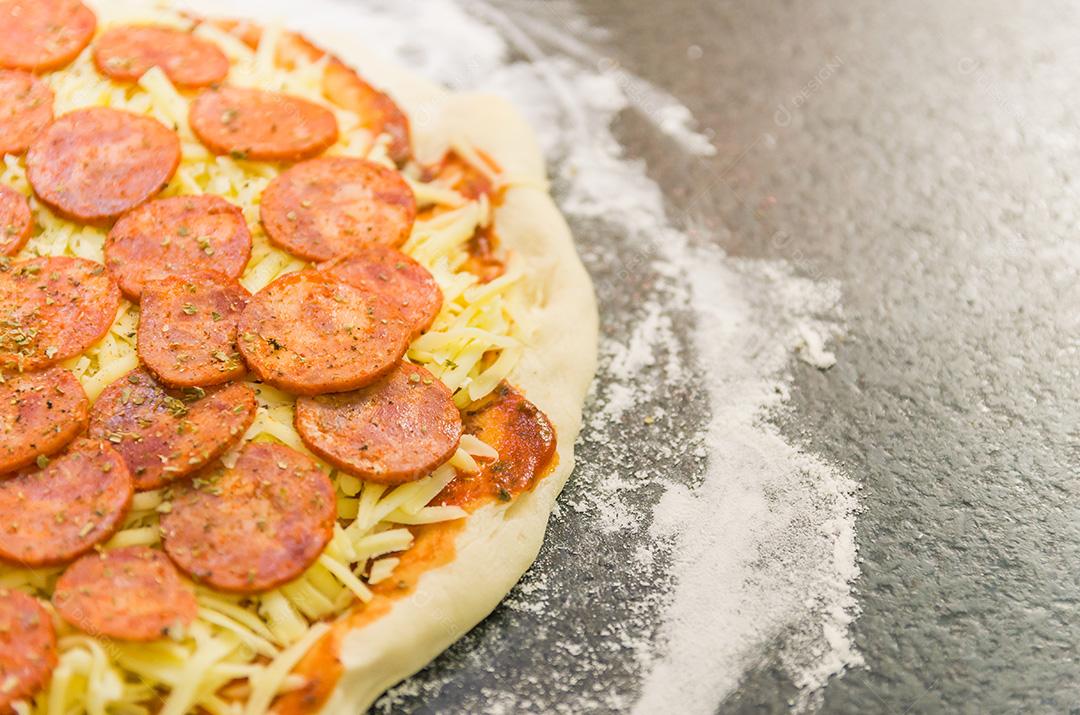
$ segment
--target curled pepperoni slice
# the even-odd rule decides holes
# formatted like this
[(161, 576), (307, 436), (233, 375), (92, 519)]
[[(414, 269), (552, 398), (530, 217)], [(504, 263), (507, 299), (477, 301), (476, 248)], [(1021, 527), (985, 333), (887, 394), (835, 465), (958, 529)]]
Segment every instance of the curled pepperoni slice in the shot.
[(331, 482), (312, 459), (282, 445), (253, 442), (244, 448), (232, 470), (218, 469), (178, 488), (171, 511), (160, 519), (165, 551), (183, 571), (215, 588), (231, 592), (252, 593), (266, 590), (300, 576), (317, 558), (331, 538), (336, 515), (335, 496)]
[(478, 474), (458, 474), (437, 498), (439, 503), (470, 507), (495, 499), (506, 502), (516, 495), (533, 487), (555, 456), (557, 443), (555, 430), (547, 416), (519, 392), (504, 382), (481, 408), (464, 416), (464, 427), (466, 433), (477, 437), (495, 449), (499, 456), (497, 461), (483, 463)]
[(131, 641), (151, 641), (167, 636), (172, 627), (189, 625), (197, 617), (198, 605), (193, 588), (183, 581), (175, 568), (163, 552), (144, 546), (132, 546), (100, 553), (86, 555), (71, 565), (58, 579), (52, 600), (62, 618), (79, 629), (92, 635)]
[(72, 373), (56, 366), (39, 372), (23, 373), (10, 376), (0, 385), (0, 474), (16, 470), (32, 463), (41, 455), (50, 455), (60, 450), (86, 428), (90, 403), (80, 383)]
[(50, 365), (83, 352), (106, 334), (112, 324), (120, 304), (120, 292), (101, 264), (82, 259), (67, 257), (47, 257), (0, 266), (0, 370), (34, 370)]
[(11, 256), (19, 252), (29, 239), (33, 229), (33, 218), (26, 197), (17, 191), (7, 186), (0, 186), (0, 256)]
[[(324, 75), (323, 91), (334, 103), (356, 113), (360, 118), (363, 126), (375, 135), (386, 134), (390, 139), (388, 150), (392, 159), (400, 165), (407, 161), (411, 151), (409, 118), (387, 94), (376, 89), (358, 76), (355, 71), (336, 58), (331, 57)], [(299, 41), (311, 47), (305, 40)]]
[(205, 390), (197, 388), (181, 391), (166, 390), (146, 372), (139, 368), (108, 386), (101, 394), (91, 409), (89, 431), (91, 436), (108, 442), (121, 454), (133, 476), (136, 489), (140, 491), (154, 489), (198, 470), (216, 459), (241, 439), (253, 420), (257, 406), (253, 389), (238, 383)]
[(388, 484), (397, 484), (421, 478), (449, 459), (458, 447), (462, 432), (462, 419), (448, 388), (423, 367), (402, 362), (397, 368), (374, 384), (353, 392), (302, 398), (296, 402), (295, 426), (304, 442), (314, 452), (336, 466), (367, 480)]
[(186, 87), (202, 87), (221, 82), (229, 72), (229, 62), (224, 53), (213, 44), (184, 31), (169, 27), (146, 25), (128, 25), (111, 28), (103, 34), (94, 45), (93, 61), (101, 73), (116, 80), (134, 82), (155, 65), (160, 67), (172, 83)]
[(250, 257), (252, 239), (241, 209), (217, 196), (203, 195), (199, 196), (180, 196), (150, 201), (120, 218), (110, 231), (104, 248), (106, 265), (126, 295), (138, 300), (146, 284), (157, 281), (167, 275), (187, 276), (200, 271), (217, 271), (232, 279), (241, 275)]
[(75, 59), (91, 40), (96, 28), (96, 17), (90, 9), (77, 0), (6, 0), (0, 4), (0, 67), (41, 72), (60, 68)]
[(430, 272), (408, 256), (390, 247), (377, 244), (371, 244), (358, 249), (351, 255), (322, 264), (317, 268), (335, 279), (354, 286), (372, 294), (382, 295), (390, 302), (397, 306), (403, 318), (410, 325), (414, 339), (430, 327), (441, 309), (443, 300), (442, 292)]
[(277, 176), (263, 192), (260, 211), (261, 220), (269, 238), (284, 249), (306, 260), (323, 261), (347, 254), (368, 243), (381, 243), (396, 247), (408, 238), (416, 216), (416, 202), (412, 190), (397, 172), (366, 160), (344, 157), (326, 157), (298, 164)]
[(0, 479), (0, 559), (31, 567), (62, 564), (73, 560), (109, 538), (118, 530), (130, 506), (133, 495), (132, 479), (120, 454), (106, 444), (95, 440), (79, 439), (74, 442), (69, 450), (42, 468), (20, 472), (6, 479)]
[(9, 713), (15, 701), (28, 699), (44, 688), (58, 662), (57, 639), (51, 616), (36, 599), (19, 591), (0, 588), (0, 686), (0, 712)]
[(289, 95), (254, 89), (224, 86), (202, 92), (191, 104), (189, 118), (191, 128), (202, 143), (215, 153), (256, 160), (277, 161), (299, 161), (319, 154), (337, 141), (338, 131), (336, 118), (330, 110), (308, 101)]
[(138, 353), (142, 362), (163, 382), (176, 387), (187, 387), (217, 385), (243, 377), (247, 369), (236, 347), (237, 325), (241, 313), (250, 299), (248, 291), (236, 282), (220, 274), (200, 273), (189, 278), (176, 276), (166, 278), (145, 289), (143, 293), (138, 331)]
[(20, 154), (28, 148), (34, 138), (52, 121), (53, 115), (52, 109), (54, 96), (52, 90), (43, 82), (27, 72), (8, 70), (0, 70), (0, 154)]
[(163, 189), (177, 169), (181, 157), (179, 137), (175, 133), (153, 118), (111, 108), (96, 107), (74, 111), (58, 118), (32, 142), (27, 155), (27, 176), (36, 194), (54, 209), (71, 219), (87, 222), (101, 221), (115, 217), (139, 205)]
[(346, 391), (370, 384), (395, 366), (406, 350), (410, 333), (395, 307), (382, 298), (313, 271), (304, 271), (281, 277), (255, 295), (241, 317), (238, 328), (240, 350), (248, 365), (263, 380), (290, 392), (307, 395)]

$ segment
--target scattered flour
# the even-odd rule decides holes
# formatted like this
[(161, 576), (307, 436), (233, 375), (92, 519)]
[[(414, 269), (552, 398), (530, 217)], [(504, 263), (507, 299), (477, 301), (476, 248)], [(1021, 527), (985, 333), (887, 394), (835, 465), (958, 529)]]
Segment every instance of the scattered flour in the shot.
[[(799, 277), (785, 264), (733, 260), (667, 217), (663, 195), (640, 161), (629, 159), (611, 131), (612, 120), (622, 111), (635, 111), (687, 153), (706, 158), (716, 152), (687, 109), (673, 97), (627, 72), (617, 61), (595, 50), (605, 33), (589, 27), (571, 4), (489, 3), (466, 0), (425, 0), (422, 6), (378, 0), (363, 3), (309, 0), (298, 18), (287, 0), (274, 0), (259, 7), (309, 32), (332, 26), (387, 57), (454, 88), (489, 90), (511, 98), (537, 128), (552, 169), (557, 201), (576, 227), (600, 224), (620, 242), (585, 253), (586, 263), (609, 266), (612, 251), (620, 251), (616, 283), (597, 282), (602, 300), (611, 303), (644, 273), (661, 278), (635, 305), (618, 304), (634, 316), (630, 329), (601, 339), (601, 374), (583, 439), (615, 444), (628, 420), (671, 421), (681, 409), (668, 398), (673, 387), (699, 381), (695, 399), (708, 399), (709, 417), (694, 438), (653, 446), (670, 465), (695, 460), (703, 466), (692, 480), (680, 473), (626, 468), (598, 473), (584, 465), (577, 477), (592, 481), (562, 503), (556, 518), (595, 520), (597, 550), (621, 535), (648, 533), (652, 538), (636, 543), (627, 568), (665, 568), (670, 584), (635, 606), (641, 619), (663, 618), (657, 638), (638, 628), (614, 628), (603, 637), (638, 661), (639, 683), (635, 691), (588, 690), (583, 683), (519, 693), (483, 688), (485, 712), (577, 712), (588, 710), (714, 713), (750, 669), (775, 659), (800, 691), (793, 708), (812, 707), (828, 679), (862, 663), (847, 632), (858, 609), (850, 588), (858, 573), (854, 538), (855, 482), (784, 437), (768, 418), (785, 408), (793, 356), (824, 370), (837, 362), (825, 342), (842, 336), (838, 286)], [(546, 595), (558, 588), (545, 573), (532, 573), (507, 601), (506, 608), (528, 614), (554, 607)], [(384, 710), (398, 699), (435, 697), (454, 674), (445, 672), (438, 681), (409, 680), (392, 690)], [(632, 498), (651, 486), (661, 495), (654, 508), (643, 513)], [(567, 640), (555, 646), (584, 661), (588, 644)], [(697, 324), (688, 342), (681, 325)], [(637, 444), (621, 444), (619, 453), (632, 454)], [(252, 3), (232, 0), (228, 4), (250, 10)]]
[(831, 368), (836, 362), (835, 354), (825, 349), (822, 335), (805, 324), (799, 326), (801, 341), (798, 347), (800, 359), (813, 366), (823, 370)]

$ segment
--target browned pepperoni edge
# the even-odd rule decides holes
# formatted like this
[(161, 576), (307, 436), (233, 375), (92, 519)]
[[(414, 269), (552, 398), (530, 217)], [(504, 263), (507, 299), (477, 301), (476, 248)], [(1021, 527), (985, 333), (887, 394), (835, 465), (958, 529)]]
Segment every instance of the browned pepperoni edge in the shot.
[(75, 441), (67, 452), (52, 460), (43, 468), (25, 470), (0, 481), (0, 558), (14, 564), (31, 567), (63, 564), (73, 560), (111, 537), (120, 527), (129, 509), (133, 495), (133, 482), (121, 455), (105, 443), (83, 438)]
[(71, 565), (58, 579), (52, 600), (60, 616), (70, 624), (95, 637), (106, 637), (132, 641), (152, 641), (167, 636), (171, 628), (190, 625), (198, 615), (198, 605), (193, 588), (183, 580), (167, 556), (160, 551), (144, 546), (130, 546), (101, 553), (90, 553)]
[(416, 215), (416, 202), (411, 188), (397, 172), (375, 163), (351, 157), (323, 157), (295, 165), (273, 179), (262, 194), (260, 210), (261, 221), (271, 242), (308, 261), (323, 261), (351, 253), (366, 244), (377, 243), (398, 247), (409, 237)]
[(0, 154), (21, 154), (27, 149), (34, 138), (53, 120), (53, 91), (43, 82), (30, 73), (17, 70), (0, 70)]
[(27, 176), (38, 198), (66, 217), (80, 222), (101, 222), (115, 217), (141, 204), (164, 188), (175, 173), (181, 159), (180, 142), (176, 133), (153, 118), (111, 108), (96, 107), (76, 110), (58, 118), (33, 141), (27, 154)]
[(137, 346), (140, 361), (161, 381), (174, 387), (188, 387), (217, 385), (244, 377), (247, 368), (237, 348), (237, 323), (250, 298), (248, 291), (237, 282), (223, 275), (203, 272), (187, 277), (172, 276), (162, 279), (145, 289), (142, 296)]
[(316, 268), (339, 280), (369, 292), (382, 294), (397, 306), (403, 317), (412, 329), (412, 338), (416, 338), (430, 327), (441, 310), (443, 299), (442, 291), (429, 271), (404, 253), (390, 247), (371, 243), (350, 255), (321, 264)]
[(298, 161), (316, 156), (334, 144), (338, 137), (337, 119), (329, 109), (294, 96), (255, 89), (224, 86), (205, 90), (190, 104), (189, 122), (193, 131), (202, 143), (215, 153), (231, 155), (235, 158), (271, 161)]
[[(400, 166), (408, 160), (411, 152), (409, 119), (386, 93), (376, 89), (359, 76), (357, 72), (335, 57), (316, 46), (299, 34), (287, 32), (279, 39), (276, 60), (288, 68), (299, 62), (317, 62), (326, 57), (328, 61), (323, 81), (323, 93), (334, 104), (355, 113), (361, 118), (362, 126), (374, 135), (387, 134), (391, 140), (389, 151), (391, 158)], [(262, 32), (258, 27), (246, 21), (214, 20), (212, 24), (239, 37), (252, 48), (257, 47)]]
[(94, 46), (93, 59), (98, 71), (115, 80), (133, 82), (154, 66), (159, 66), (173, 84), (189, 88), (204, 87), (223, 81), (229, 70), (229, 60), (217, 46), (188, 32), (170, 27), (147, 25), (126, 25), (111, 28), (101, 35)]
[(0, 67), (40, 72), (57, 69), (72, 62), (90, 42), (96, 29), (96, 15), (79, 0), (7, 0), (0, 4)]
[(387, 484), (399, 484), (424, 477), (451, 457), (458, 446), (462, 432), (462, 419), (448, 388), (423, 367), (402, 362), (397, 368), (377, 382), (363, 389), (347, 393), (301, 398), (296, 402), (295, 427), (306, 445), (314, 452), (336, 466), (369, 481)]
[(27, 466), (43, 455), (48, 456), (60, 450), (86, 428), (88, 420), (89, 401), (79, 381), (71, 372), (54, 366), (43, 371), (9, 375), (0, 386), (0, 475)]
[(250, 256), (253, 241), (241, 209), (216, 195), (197, 196), (179, 196), (152, 200), (121, 217), (110, 230), (104, 248), (106, 266), (115, 277), (124, 293), (134, 300), (139, 300), (144, 286), (167, 275), (189, 276), (199, 271), (215, 271), (234, 279), (242, 275)]
[(11, 187), (5, 186), (0, 186), (0, 256), (12, 256), (20, 251), (29, 239), (33, 231), (34, 222), (26, 197)]
[(331, 538), (336, 515), (334, 486), (311, 458), (282, 445), (254, 442), (244, 447), (234, 468), (211, 470), (178, 487), (171, 511), (160, 518), (165, 551), (179, 568), (196, 579), (220, 590), (239, 593), (261, 592), (299, 577), (318, 557)]
[(0, 262), (0, 371), (40, 369), (81, 353), (90, 347), (107, 333), (113, 322), (120, 304), (120, 292), (101, 264), (79, 258), (65, 257), (44, 257), (21, 262)]
[(57, 638), (51, 616), (38, 600), (23, 592), (0, 587), (0, 684), (4, 685), (0, 690), (0, 713), (12, 712), (11, 707), (14, 702), (31, 698), (46, 686), (58, 661)]
[(491, 500), (508, 501), (516, 495), (533, 487), (555, 457), (557, 442), (555, 429), (545, 414), (513, 387), (504, 382), (481, 408), (464, 415), (465, 432), (480, 439), (498, 451), (499, 457), (495, 462), (481, 462), (481, 471), (477, 474), (459, 474), (436, 499), (437, 503), (458, 505), (468, 508), (478, 506)]
[(167, 390), (140, 367), (106, 387), (91, 408), (89, 431), (91, 436), (108, 442), (123, 456), (138, 491), (155, 489), (194, 472), (212, 462), (239, 441), (252, 422), (257, 408), (254, 391), (244, 384), (237, 383), (205, 389)]
[(396, 308), (380, 296), (370, 294), (314, 271), (304, 271), (279, 278), (255, 295), (242, 315), (238, 327), (240, 350), (249, 366), (261, 379), (287, 391), (303, 395), (342, 392), (366, 386), (393, 369), (407, 348), (410, 332)]

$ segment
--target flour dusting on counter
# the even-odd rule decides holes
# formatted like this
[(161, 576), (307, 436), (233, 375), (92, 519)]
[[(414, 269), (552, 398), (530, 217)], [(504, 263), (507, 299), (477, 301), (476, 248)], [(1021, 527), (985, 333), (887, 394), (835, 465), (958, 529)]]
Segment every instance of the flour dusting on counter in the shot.
[(750, 669), (773, 665), (794, 684), (793, 709), (812, 708), (828, 679), (862, 663), (847, 632), (858, 611), (850, 586), (858, 574), (854, 535), (856, 505), (854, 481), (800, 447), (774, 425), (784, 411), (793, 369), (830, 368), (843, 335), (838, 286), (804, 278), (782, 263), (730, 259), (694, 228), (693, 216), (668, 218), (662, 193), (641, 161), (626, 157), (611, 127), (621, 112), (635, 112), (689, 156), (708, 157), (716, 151), (678, 100), (630, 73), (602, 49), (605, 34), (586, 24), (570, 4), (428, 0), (420, 8), (381, 0), (361, 4), (315, 0), (302, 18), (287, 19), (312, 32), (328, 24), (375, 52), (455, 89), (491, 91), (511, 99), (537, 129), (551, 169), (555, 197), (570, 221), (601, 302), (601, 368), (579, 447), (580, 463), (560, 502), (539, 561), (494, 615), (425, 671), (389, 691), (376, 711), (568, 712), (715, 713)]

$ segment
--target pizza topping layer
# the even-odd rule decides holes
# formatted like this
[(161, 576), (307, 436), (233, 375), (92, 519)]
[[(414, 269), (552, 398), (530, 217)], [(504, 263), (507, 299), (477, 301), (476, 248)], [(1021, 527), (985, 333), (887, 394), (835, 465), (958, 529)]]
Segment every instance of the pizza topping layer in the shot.
[(193, 473), (211, 463), (239, 441), (254, 418), (256, 407), (254, 392), (248, 386), (238, 383), (204, 389), (170, 390), (161, 385), (146, 371), (140, 368), (112, 383), (96, 400), (90, 414), (89, 434), (112, 445), (122, 456), (132, 474), (137, 491), (157, 488)]
[(368, 387), (352, 392), (301, 398), (296, 404), (296, 428), (306, 445), (317, 454), (336, 466), (364, 479), (383, 484), (395, 484), (415, 480), (428, 474), (451, 457), (457, 449), (462, 432), (461, 416), (448, 389), (423, 367), (402, 363), (386, 376)]
[[(0, 183), (30, 196), (30, 237), (11, 260), (0, 258), (0, 385), (46, 378), (42, 368), (71, 371), (93, 405), (88, 429), (118, 465), (82, 470), (78, 483), (105, 501), (112, 493), (107, 477), (125, 470), (136, 487), (128, 507), (91, 509), (96, 523), (86, 524), (86, 496), (73, 486), (60, 497), (28, 498), (22, 482), (81, 451), (86, 439), (59, 453), (78, 428), (44, 407), (50, 454), (33, 452), (25, 473), (0, 470), (12, 500), (0, 502), (0, 524), (20, 529), (30, 501), (34, 524), (75, 520), (96, 543), (82, 562), (73, 553), (39, 570), (0, 550), (0, 582), (41, 598), (54, 597), (56, 580), (76, 584), (60, 594), (100, 622), (69, 613), (57, 621), (59, 652), (54, 677), (20, 696), (31, 710), (260, 712), (310, 674), (293, 668), (327, 629), (326, 621), (384, 594), (407, 594), (422, 570), (452, 561), (453, 536), (467, 510), (440, 503), (438, 495), (463, 479), (475, 483), (499, 454), (477, 437), (463, 434), (460, 410), (474, 411), (513, 369), (525, 349), (530, 299), (496, 247), (495, 222), (505, 176), (475, 148), (456, 139), (445, 163), (426, 168), (410, 156), (408, 119), (390, 98), (296, 34), (241, 24), (200, 21), (162, 9), (132, 13), (103, 2), (99, 40), (62, 70), (40, 75), (59, 120), (39, 136), (28, 155), (9, 155), (0, 166)], [(197, 54), (170, 64), (168, 53), (191, 39), (213, 46), (227, 57), (227, 87), (185, 88), (178, 72), (203, 69)], [(121, 577), (107, 562), (132, 548), (197, 578), (198, 611), (190, 612), (186, 579)], [(299, 393), (318, 396), (343, 430), (300, 429)], [(282, 225), (303, 224), (328, 233), (312, 243), (334, 258), (314, 268), (299, 226), (269, 233), (274, 214)], [(368, 445), (370, 479), (334, 463), (330, 451)], [(118, 43), (153, 56), (139, 63), (108, 62)], [(31, 540), (40, 551), (71, 535), (51, 527)], [(170, 36), (150, 50), (136, 21)], [(214, 145), (214, 118), (226, 133), (230, 144)], [(115, 521), (104, 534), (93, 531), (102, 515)], [(443, 534), (444, 549), (433, 555), (431, 533)], [(314, 167), (312, 186), (291, 180)], [(242, 104), (206, 111), (225, 96)], [(52, 194), (85, 204), (76, 213)], [(476, 237), (483, 238), (485, 263), (477, 261)], [(396, 430), (411, 436), (396, 444), (388, 435)], [(259, 324), (245, 333), (238, 316)], [(181, 603), (182, 618), (167, 617)]]
[(186, 277), (172, 276), (156, 282), (144, 290), (141, 304), (137, 348), (140, 360), (161, 381), (175, 387), (191, 387), (216, 385), (242, 378), (248, 372), (237, 348), (237, 327), (240, 316), (251, 297), (247, 290), (234, 280), (218, 273), (202, 272)]
[(36, 135), (52, 121), (54, 96), (52, 90), (43, 82), (28, 72), (13, 70), (0, 70), (0, 154), (20, 154), (26, 150)]
[(78, 0), (7, 0), (0, 4), (0, 67), (40, 72), (59, 68), (72, 62), (90, 42), (96, 28), (96, 16)]
[(322, 106), (294, 96), (261, 90), (229, 86), (204, 91), (191, 104), (189, 119), (192, 129), (203, 144), (217, 154), (228, 154), (238, 158), (271, 161), (298, 161), (316, 156), (338, 139), (338, 125), (334, 114)]
[(81, 385), (72, 373), (59, 367), (52, 367), (39, 372), (31, 372), (13, 375), (0, 384), (0, 474), (11, 472), (34, 463), (37, 459), (51, 455), (60, 450), (86, 428), (88, 418), (89, 402)]
[(204, 87), (223, 81), (229, 72), (229, 62), (224, 53), (213, 44), (194, 36), (190, 33), (172, 28), (148, 25), (127, 25), (108, 29), (95, 43), (93, 57), (95, 65), (101, 73), (116, 80), (134, 82), (152, 67), (160, 67), (172, 83), (185, 87)]
[(153, 200), (126, 214), (117, 221), (109, 232), (104, 248), (106, 265), (128, 297), (138, 302), (145, 286), (170, 275), (189, 276), (196, 272), (211, 270), (235, 279), (241, 275), (251, 255), (252, 238), (241, 210), (218, 196), (203, 195), (199, 196), (179, 196)]
[(412, 328), (412, 338), (418, 337), (430, 327), (442, 308), (443, 296), (438, 284), (429, 271), (411, 258), (397, 250), (381, 244), (371, 244), (360, 247), (348, 256), (318, 265), (318, 270), (327, 273), (335, 279), (354, 286), (372, 294), (381, 294), (396, 305), (402, 317)]
[(19, 262), (0, 263), (0, 370), (26, 370), (42, 368), (79, 354), (97, 341), (109, 330), (120, 303), (119, 290), (100, 264), (79, 258), (63, 257), (48, 257)]
[(260, 213), (263, 226), (272, 241), (289, 252), (311, 261), (324, 261), (353, 252), (362, 246), (379, 243), (397, 247), (409, 237), (417, 212), (415, 199), (410, 187), (397, 172), (373, 162), (345, 157), (328, 157), (300, 163), (278, 175), (264, 191)]
[(61, 617), (83, 631), (110, 638), (132, 641), (152, 641), (167, 636), (172, 629), (190, 625), (197, 617), (198, 607), (194, 590), (182, 580), (174, 566), (161, 551), (137, 545), (86, 555), (68, 567), (57, 582), (52, 601)]
[(33, 228), (33, 218), (25, 196), (8, 186), (0, 186), (0, 256), (10, 256), (16, 254), (25, 244), (32, 234)]
[(114, 218), (146, 201), (166, 185), (178, 167), (181, 156), (179, 137), (156, 119), (117, 109), (97, 107), (74, 111), (58, 118), (32, 142), (27, 155), (27, 176), (37, 196), (60, 213), (79, 221), (92, 222)]
[(314, 271), (303, 271), (280, 278), (255, 295), (241, 317), (238, 329), (240, 350), (251, 369), (265, 381), (296, 394), (310, 395), (351, 390), (368, 385), (391, 370), (404, 353), (408, 345), (409, 329), (399, 317), (395, 308), (379, 295), (373, 295)]
[(57, 639), (51, 616), (37, 600), (22, 592), (0, 587), (0, 712), (9, 712), (14, 702), (32, 695), (45, 685), (57, 664)]
[(43, 466), (17, 473), (0, 481), (0, 558), (32, 567), (62, 564), (72, 560), (107, 540), (120, 526), (130, 506), (133, 494), (132, 479), (120, 454), (101, 441), (79, 438), (63, 455), (51, 460), (39, 460)]
[(554, 428), (544, 413), (519, 392), (504, 383), (498, 389), (494, 398), (478, 410), (464, 415), (465, 432), (479, 439), (497, 452), (497, 459), (483, 461), (479, 474), (458, 476), (438, 497), (439, 503), (472, 507), (493, 500), (508, 501), (514, 496), (531, 488), (550, 465), (555, 455), (556, 437)]
[(171, 510), (160, 519), (165, 550), (177, 565), (198, 580), (224, 591), (257, 594), (299, 576), (317, 559), (331, 537), (336, 516), (334, 487), (312, 459), (283, 445), (252, 443), (243, 448), (234, 467), (210, 472), (189, 483), (178, 486)]

